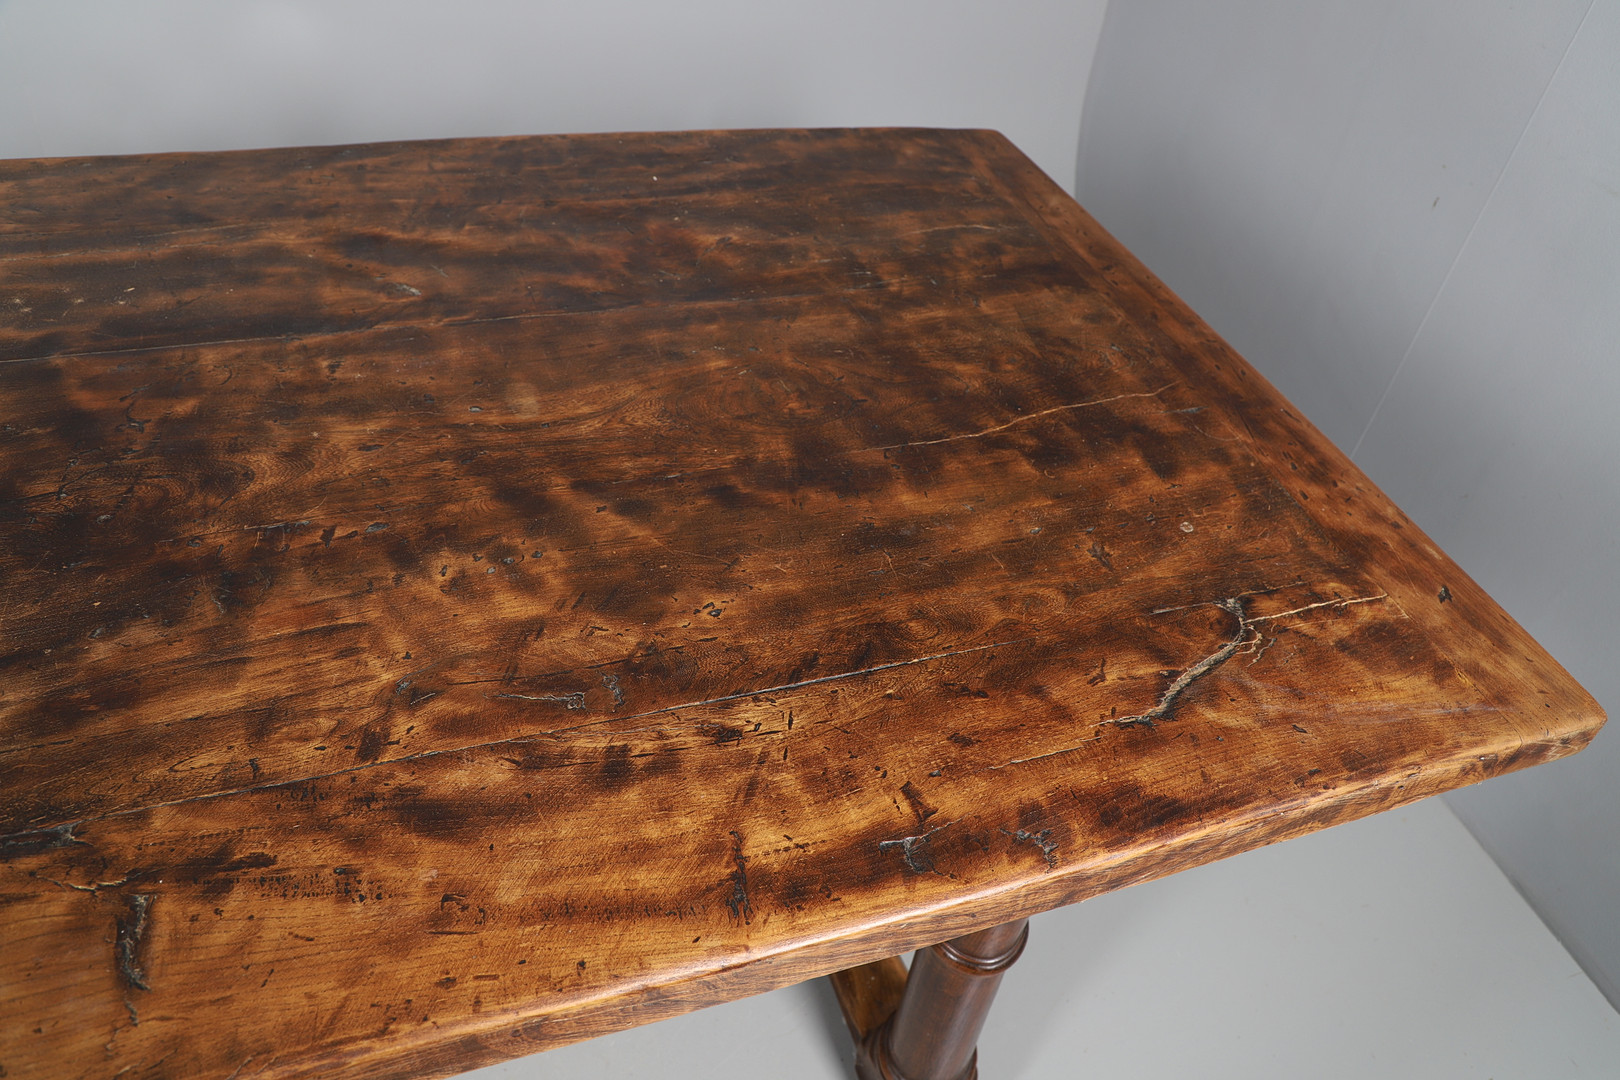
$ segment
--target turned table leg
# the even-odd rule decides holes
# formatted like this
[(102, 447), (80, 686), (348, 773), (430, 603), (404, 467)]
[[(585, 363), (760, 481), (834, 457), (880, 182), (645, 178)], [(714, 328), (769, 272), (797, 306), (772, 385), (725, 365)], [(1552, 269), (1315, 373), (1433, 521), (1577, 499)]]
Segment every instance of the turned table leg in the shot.
[(975, 1045), (1003, 973), (1019, 956), (1027, 938), (1027, 920), (1018, 920), (932, 946), (915, 953), (909, 976), (897, 957), (834, 974), (832, 980), (857, 1049), (858, 1080), (973, 1080), (977, 1076)]

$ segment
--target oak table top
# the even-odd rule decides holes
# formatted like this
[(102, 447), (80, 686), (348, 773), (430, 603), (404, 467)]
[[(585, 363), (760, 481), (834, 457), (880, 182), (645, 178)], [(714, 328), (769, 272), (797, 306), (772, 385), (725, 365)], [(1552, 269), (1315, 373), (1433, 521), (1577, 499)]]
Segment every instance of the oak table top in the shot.
[(1577, 751), (1604, 721), (1594, 701), (1318, 431), (1004, 138), (987, 131), (870, 130), (509, 138), (226, 153), (0, 162), (0, 1066), (7, 1077), (435, 1077), (868, 962)]

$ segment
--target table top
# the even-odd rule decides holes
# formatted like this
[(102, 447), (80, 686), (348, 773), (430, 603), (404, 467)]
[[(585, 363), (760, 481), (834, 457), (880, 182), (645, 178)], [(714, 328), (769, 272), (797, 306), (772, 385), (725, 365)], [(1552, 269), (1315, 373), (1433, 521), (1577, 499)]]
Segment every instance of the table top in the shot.
[(1594, 701), (1318, 431), (1004, 138), (988, 131), (876, 130), (568, 136), (0, 163), (0, 1064), (9, 1076), (364, 1077), (441, 1075), (800, 980), (1107, 891), (1579, 750), (1604, 721)]

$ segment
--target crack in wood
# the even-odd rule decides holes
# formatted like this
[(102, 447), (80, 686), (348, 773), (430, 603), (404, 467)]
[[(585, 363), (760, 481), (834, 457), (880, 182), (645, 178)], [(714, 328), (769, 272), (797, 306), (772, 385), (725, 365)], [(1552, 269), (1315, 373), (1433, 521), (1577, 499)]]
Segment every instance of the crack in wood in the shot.
[[(952, 650), (872, 666), (853, 671), (762, 688), (752, 689), (704, 700), (650, 710), (621, 717), (608, 717), (564, 728), (537, 731), (517, 737), (429, 751), (376, 761), (294, 780), (285, 779), (139, 806), (43, 829), (0, 835), (0, 857), (23, 855), (80, 842), (71, 833), (87, 821), (103, 821), (164, 808), (276, 788), (291, 783), (307, 784), (388, 765), (510, 745), (541, 736), (567, 735), (605, 724), (627, 722), (771, 694), (782, 693), (821, 684), (866, 676), (903, 667), (1020, 644), (1033, 639), (1026, 637)], [(531, 699), (556, 702), (559, 696), (535, 696)], [(577, 695), (583, 708), (583, 691)], [(490, 695), (496, 697), (522, 695)]]
[(1002, 431), (1022, 423), (1057, 413), (1096, 406), (1126, 399), (1155, 397), (1178, 384), (1173, 382), (1154, 391), (1126, 393), (1099, 399), (1057, 406), (1020, 416), (1002, 424), (979, 431), (946, 436), (929, 440), (923, 440), (865, 448), (869, 451), (877, 451), (933, 445), (955, 441), (982, 437)]
[[(1314, 610), (1389, 600), (1387, 593), (1363, 597), (1341, 598), (1313, 603), (1270, 615), (1247, 615), (1244, 605), (1244, 597), (1272, 594), (1280, 589), (1271, 588), (1213, 601), (1155, 609), (1151, 613), (1157, 615), (1213, 605), (1231, 613), (1239, 621), (1238, 633), (1213, 653), (1183, 671), (1164, 692), (1155, 706), (1144, 714), (1100, 720), (1099, 726), (1152, 726), (1156, 720), (1168, 719), (1179, 697), (1194, 683), (1212, 673), (1246, 646), (1256, 651), (1255, 661), (1276, 642), (1276, 637), (1266, 640), (1256, 625)], [(987, 767), (992, 770), (1038, 761), (1073, 752), (1101, 740), (1099, 735), (1080, 744)]]
[(140, 947), (148, 925), (149, 913), (155, 897), (150, 894), (133, 894), (127, 900), (129, 915), (117, 917), (115, 936), (115, 958), (117, 970), (128, 987), (141, 990), (150, 990), (140, 960)]
[[(0, 365), (99, 357), (132, 355), (280, 342), (288, 345), (362, 336), (376, 332), (376, 323), (356, 326), (320, 329), (303, 333), (250, 335), (241, 337), (194, 340), (103, 349), (85, 349), (0, 358)], [(385, 323), (388, 329), (402, 332), (440, 327), (478, 327), (505, 323), (574, 318), (591, 318), (672, 307), (668, 302), (643, 302), (594, 307), (558, 307), (540, 311), (520, 312), (504, 315), (467, 317), (438, 320), (398, 320)], [(852, 296), (917, 284), (922, 278), (901, 278), (847, 287), (836, 292), (816, 291), (682, 301), (679, 306), (686, 309), (697, 309), (781, 305), (824, 299), (830, 296)]]
[[(662, 708), (618, 718), (625, 721), (666, 714), (770, 694), (783, 693), (821, 684), (866, 676), (890, 670), (1027, 642), (1033, 639), (1026, 637), (936, 653), (925, 656), (879, 664), (852, 671), (734, 693), (690, 703)], [(552, 735), (572, 733), (588, 727), (614, 722), (611, 717), (596, 721), (542, 733)], [(434, 753), (444, 753), (452, 751), (435, 751)]]
[(1181, 695), (1192, 685), (1221, 666), (1234, 655), (1247, 639), (1253, 625), (1245, 614), (1241, 598), (1225, 598), (1211, 603), (1237, 618), (1238, 626), (1237, 634), (1215, 651), (1182, 671), (1163, 692), (1159, 700), (1152, 708), (1141, 714), (1106, 719), (1100, 722), (1121, 727), (1138, 726), (1152, 726), (1156, 721), (1168, 718)]
[[(1153, 707), (1142, 714), (1104, 719), (1101, 724), (1123, 727), (1136, 726), (1151, 726), (1158, 720), (1169, 719), (1181, 695), (1190, 687), (1222, 666), (1244, 646), (1258, 643), (1263, 637), (1256, 628), (1256, 624), (1268, 622), (1314, 610), (1387, 600), (1387, 593), (1374, 596), (1323, 601), (1268, 615), (1250, 616), (1246, 613), (1243, 597), (1239, 596), (1207, 602), (1233, 615), (1239, 625), (1236, 635), (1215, 651), (1184, 670), (1166, 689)], [(1156, 613), (1181, 609), (1158, 609)], [(1253, 642), (1248, 639), (1252, 632), (1255, 636)]]

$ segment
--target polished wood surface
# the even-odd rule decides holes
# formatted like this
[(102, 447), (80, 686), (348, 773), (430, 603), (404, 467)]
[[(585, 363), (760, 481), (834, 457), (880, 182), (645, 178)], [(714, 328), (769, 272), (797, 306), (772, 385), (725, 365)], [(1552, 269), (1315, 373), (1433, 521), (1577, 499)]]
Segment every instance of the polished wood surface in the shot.
[(1604, 719), (1591, 697), (1261, 378), (1001, 136), (981, 131), (803, 131), (527, 138), (0, 164), (0, 1062), (9, 1076), (380, 1077), (446, 1074), (871, 961), (1579, 750)]

